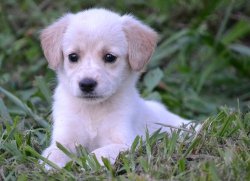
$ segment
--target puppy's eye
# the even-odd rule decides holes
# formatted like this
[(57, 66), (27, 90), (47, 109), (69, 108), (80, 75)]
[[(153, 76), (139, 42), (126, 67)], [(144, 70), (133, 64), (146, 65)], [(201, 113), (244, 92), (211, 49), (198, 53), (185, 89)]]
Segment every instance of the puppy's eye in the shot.
[(79, 57), (76, 53), (72, 53), (68, 55), (68, 58), (70, 62), (74, 63), (78, 61)]
[(106, 64), (107, 63), (114, 63), (116, 61), (117, 57), (109, 53), (107, 54), (105, 54), (103, 58)]

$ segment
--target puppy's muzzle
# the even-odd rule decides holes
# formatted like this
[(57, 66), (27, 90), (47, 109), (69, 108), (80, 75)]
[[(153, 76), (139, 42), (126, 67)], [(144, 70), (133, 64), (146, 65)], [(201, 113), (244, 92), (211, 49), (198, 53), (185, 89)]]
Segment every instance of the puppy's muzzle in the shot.
[(80, 90), (84, 93), (92, 93), (96, 87), (97, 86), (97, 82), (93, 79), (89, 78), (85, 78), (79, 82), (79, 86)]

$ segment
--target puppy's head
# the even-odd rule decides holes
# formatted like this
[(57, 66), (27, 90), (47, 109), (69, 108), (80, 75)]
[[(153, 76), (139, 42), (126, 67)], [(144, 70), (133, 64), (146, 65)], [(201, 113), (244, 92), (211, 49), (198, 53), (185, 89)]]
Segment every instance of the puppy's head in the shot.
[(44, 53), (50, 67), (57, 72), (60, 83), (73, 95), (82, 98), (87, 101), (101, 101), (107, 99), (118, 91), (122, 86), (124, 90), (124, 83), (128, 86), (133, 83), (134, 78), (145, 66), (148, 63), (156, 45), (157, 35), (153, 30), (136, 19), (132, 16), (128, 15), (121, 16), (113, 12), (102, 9), (91, 9), (74, 14), (67, 14), (41, 32), (41, 42)]

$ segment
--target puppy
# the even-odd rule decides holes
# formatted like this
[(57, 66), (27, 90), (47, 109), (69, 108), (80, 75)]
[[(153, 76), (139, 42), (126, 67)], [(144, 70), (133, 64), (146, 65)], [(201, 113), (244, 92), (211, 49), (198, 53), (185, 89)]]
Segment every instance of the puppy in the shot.
[[(129, 149), (134, 139), (138, 135), (144, 136), (146, 127), (151, 133), (162, 127), (155, 123), (160, 123), (177, 127), (189, 122), (168, 111), (158, 102), (142, 100), (136, 88), (136, 82), (141, 72), (149, 61), (154, 51), (157, 41), (157, 33), (152, 29), (141, 22), (131, 15), (121, 15), (104, 9), (90, 9), (74, 14), (67, 14), (42, 31), (41, 36), (41, 45), (50, 68), (56, 72), (58, 80), (58, 84), (55, 90), (53, 106), (53, 130), (52, 134), (51, 145), (44, 151), (42, 155), (62, 168), (70, 159), (56, 146), (56, 142), (60, 143), (74, 154), (76, 152), (75, 145), (80, 144), (87, 148), (89, 152), (94, 154), (101, 163), (101, 157), (107, 157), (113, 164), (120, 151)], [(169, 132), (169, 128), (165, 127), (161, 130)]]

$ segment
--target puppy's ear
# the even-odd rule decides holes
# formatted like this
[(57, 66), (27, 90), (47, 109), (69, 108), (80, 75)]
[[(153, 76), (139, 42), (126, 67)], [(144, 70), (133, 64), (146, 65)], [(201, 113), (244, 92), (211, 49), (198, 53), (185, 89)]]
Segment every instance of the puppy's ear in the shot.
[(157, 33), (154, 30), (147, 26), (142, 23), (133, 17), (129, 15), (124, 15), (123, 17), (122, 15), (123, 26), (123, 30), (125, 33), (128, 43), (128, 55), (129, 63), (132, 69), (138, 71), (142, 70), (144, 67), (149, 61), (152, 55), (156, 45), (158, 37)]
[(63, 58), (62, 53), (62, 41), (63, 35), (66, 29), (69, 22), (69, 20), (72, 15), (73, 14), (67, 14), (61, 18), (54, 23), (49, 26), (41, 32), (40, 38), (43, 51), (46, 58), (49, 64), (49, 67), (54, 70), (56, 70)]

